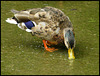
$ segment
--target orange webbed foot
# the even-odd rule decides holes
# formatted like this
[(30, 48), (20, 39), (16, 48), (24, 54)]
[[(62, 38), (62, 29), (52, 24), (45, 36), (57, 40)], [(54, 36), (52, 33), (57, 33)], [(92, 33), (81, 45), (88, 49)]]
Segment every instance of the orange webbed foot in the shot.
[(52, 52), (57, 50), (59, 49), (51, 48), (45, 48), (47, 51)]
[(50, 46), (52, 44), (48, 41), (44, 40), (43, 41), (44, 46), (47, 51), (52, 52), (57, 50), (59, 49), (52, 48), (48, 48), (47, 45)]

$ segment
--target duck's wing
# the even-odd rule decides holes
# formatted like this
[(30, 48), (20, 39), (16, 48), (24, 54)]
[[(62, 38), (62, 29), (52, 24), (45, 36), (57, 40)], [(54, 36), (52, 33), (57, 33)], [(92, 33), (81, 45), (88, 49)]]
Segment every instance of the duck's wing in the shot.
[[(13, 9), (13, 10), (11, 10), (12, 13), (14, 13), (14, 16), (10, 18), (7, 18), (6, 22), (11, 23), (11, 24), (17, 24), (19, 28), (23, 29), (23, 30), (26, 30), (27, 28), (30, 29), (33, 25), (38, 25), (39, 24), (39, 22), (46, 22), (47, 24), (50, 24), (50, 23), (53, 24), (52, 21), (50, 20), (50, 14), (49, 14), (50, 13), (44, 10), (44, 9), (41, 9), (41, 8), (34, 8), (34, 9), (22, 10), (22, 11), (18, 11)], [(34, 24), (32, 25), (32, 23)], [(31, 24), (31, 25), (30, 24)], [(44, 25), (44, 24), (43, 24)], [(31, 25), (32, 25), (32, 26)]]
[(71, 24), (71, 23), (64, 13), (60, 10), (52, 7), (45, 7), (43, 8), (36, 8), (30, 9), (19, 11), (12, 9), (14, 10), (10, 10), (14, 13), (14, 16), (12, 18), (8, 18), (6, 21), (9, 23), (16, 24), (20, 23), (19, 24), (23, 22), (34, 21), (37, 25), (41, 22), (44, 22), (48, 24), (48, 26), (54, 30), (56, 30), (58, 26), (60, 29), (66, 28), (68, 25), (70, 28)]

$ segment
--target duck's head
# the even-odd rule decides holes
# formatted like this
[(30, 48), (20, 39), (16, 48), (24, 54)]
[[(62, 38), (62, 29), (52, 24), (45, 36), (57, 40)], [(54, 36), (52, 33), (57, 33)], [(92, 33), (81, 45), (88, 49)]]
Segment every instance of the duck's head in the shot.
[(71, 59), (75, 59), (74, 52), (73, 50), (75, 46), (75, 39), (74, 34), (72, 30), (72, 28), (67, 28), (65, 29), (64, 30), (64, 41), (65, 45), (68, 49), (68, 53), (69, 57), (67, 58)]

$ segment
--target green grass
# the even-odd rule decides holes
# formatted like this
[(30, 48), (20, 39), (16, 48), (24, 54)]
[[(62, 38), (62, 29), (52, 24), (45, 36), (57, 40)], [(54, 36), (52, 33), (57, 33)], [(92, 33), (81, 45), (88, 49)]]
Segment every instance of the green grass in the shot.
[[(1, 1), (1, 75), (99, 75), (99, 1)], [(48, 52), (45, 51), (43, 45), (42, 41), (41, 39), (34, 36), (31, 36), (31, 34), (19, 29), (16, 25), (9, 24), (5, 22), (6, 19), (13, 16), (13, 15), (10, 11), (11, 9), (22, 10), (32, 8), (44, 7), (45, 6), (50, 6), (58, 8), (62, 10), (70, 19), (73, 25), (75, 32), (76, 46), (74, 50), (76, 59), (74, 60), (68, 60), (68, 56), (67, 49), (64, 47), (59, 47), (58, 45), (59, 50), (52, 53)]]

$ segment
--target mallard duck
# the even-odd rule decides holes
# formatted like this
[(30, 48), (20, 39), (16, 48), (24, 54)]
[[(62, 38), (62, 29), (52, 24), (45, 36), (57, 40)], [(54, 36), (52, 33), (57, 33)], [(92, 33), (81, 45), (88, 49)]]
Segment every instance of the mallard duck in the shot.
[(64, 44), (68, 49), (68, 58), (71, 59), (75, 59), (74, 52), (73, 50), (75, 46), (75, 36), (72, 24), (68, 16), (65, 15), (62, 11), (58, 9), (53, 7), (47, 6), (48, 7), (40, 8), (36, 8), (30, 9), (19, 11), (13, 9), (13, 10), (10, 11), (14, 13), (14, 16), (10, 18), (7, 18), (6, 22), (13, 24), (15, 24), (21, 29), (31, 33), (33, 35), (31, 36), (36, 36), (42, 39), (44, 46), (47, 51), (52, 52), (56, 50), (57, 50), (59, 49), (52, 48), (48, 48), (48, 46), (53, 45)]

